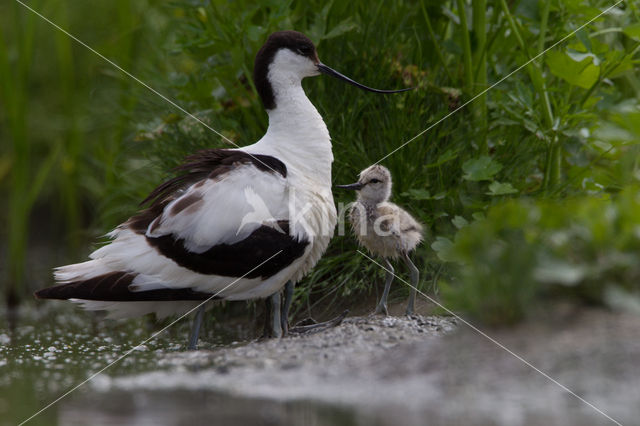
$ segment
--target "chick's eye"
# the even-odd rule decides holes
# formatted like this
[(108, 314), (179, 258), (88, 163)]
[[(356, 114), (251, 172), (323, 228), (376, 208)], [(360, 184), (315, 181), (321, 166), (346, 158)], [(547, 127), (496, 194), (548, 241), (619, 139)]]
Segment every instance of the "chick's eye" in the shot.
[(305, 56), (309, 56), (311, 53), (311, 49), (308, 47), (299, 47), (301, 48), (297, 48), (297, 52), (302, 55)]
[(371, 183), (378, 183), (382, 182), (378, 179), (374, 178), (375, 179), (372, 179), (368, 182)]

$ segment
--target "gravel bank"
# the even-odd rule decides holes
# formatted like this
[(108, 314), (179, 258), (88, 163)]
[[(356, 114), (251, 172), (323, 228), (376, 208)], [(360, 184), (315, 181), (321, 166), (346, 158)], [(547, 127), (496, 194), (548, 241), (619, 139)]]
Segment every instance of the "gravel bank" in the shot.
[[(237, 344), (214, 350), (169, 354), (161, 359), (158, 371), (125, 377), (97, 377), (92, 385), (95, 395), (144, 395), (145, 411), (161, 411), (167, 401), (182, 402), (186, 407), (208, 395), (207, 402), (195, 404), (185, 411), (190, 416), (226, 418), (222, 413), (234, 406), (241, 408), (230, 413), (228, 419), (236, 419), (250, 408), (258, 424), (294, 424), (300, 421), (300, 406), (306, 419), (313, 418), (316, 424), (415, 424), (518, 425), (613, 424), (609, 419), (500, 347), (449, 317), (349, 317), (338, 327), (315, 334)], [(624, 424), (639, 424), (640, 417), (640, 317), (597, 310), (577, 310), (569, 309), (543, 321), (508, 329), (486, 331), (495, 339), (605, 413)], [(70, 401), (65, 407), (69, 424), (85, 410), (95, 410), (91, 403), (104, 397), (86, 395)], [(169, 423), (183, 423), (187, 418), (179, 417)], [(267, 421), (261, 415), (268, 411)]]

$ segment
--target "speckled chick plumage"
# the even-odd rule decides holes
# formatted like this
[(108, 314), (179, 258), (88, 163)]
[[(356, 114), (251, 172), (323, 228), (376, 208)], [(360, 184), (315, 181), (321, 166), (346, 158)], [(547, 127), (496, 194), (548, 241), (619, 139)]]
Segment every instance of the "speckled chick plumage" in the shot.
[(358, 191), (357, 199), (350, 209), (349, 218), (354, 233), (360, 244), (373, 254), (394, 259), (413, 250), (423, 240), (423, 226), (406, 211), (397, 205), (388, 201), (391, 195), (392, 179), (389, 170), (383, 166), (375, 164), (360, 172), (358, 183), (362, 186)]

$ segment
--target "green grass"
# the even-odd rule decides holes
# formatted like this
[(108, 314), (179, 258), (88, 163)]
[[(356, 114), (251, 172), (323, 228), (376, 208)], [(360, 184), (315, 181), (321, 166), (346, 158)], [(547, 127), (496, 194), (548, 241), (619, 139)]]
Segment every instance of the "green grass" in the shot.
[[(321, 61), (368, 85), (382, 88), (417, 87), (413, 92), (378, 97), (324, 77), (305, 80), (305, 90), (325, 119), (334, 141), (334, 183), (352, 182), (359, 171), (406, 142), (612, 4), (602, 0), (559, 2), (532, 0), (384, 2), (373, 5), (367, 2), (273, 1), (267, 5), (248, 2), (103, 3), (103, 13), (111, 17), (111, 27), (94, 29), (79, 9), (60, 7), (52, 0), (39, 6), (101, 51), (242, 146), (256, 141), (264, 132), (268, 121), (250, 80), (255, 53), (271, 31), (286, 29), (302, 30), (316, 42)], [(394, 200), (405, 206), (427, 226), (427, 240), (415, 255), (426, 289), (442, 277), (448, 284), (447, 301), (465, 312), (476, 312), (486, 301), (474, 272), (483, 262), (469, 258), (462, 267), (442, 254), (468, 226), (476, 226), (509, 199), (558, 200), (583, 196), (586, 202), (637, 183), (638, 97), (637, 69), (640, 40), (638, 9), (632, 2), (623, 2), (615, 14), (604, 16), (383, 161), (394, 175)], [(2, 93), (2, 120), (19, 137), (12, 137), (13, 151), (1, 146), (0, 187), (10, 200), (18, 199), (34, 176), (44, 176), (33, 203), (52, 208), (72, 247), (109, 229), (137, 209), (136, 203), (185, 155), (201, 148), (227, 146), (222, 140), (75, 45), (14, 6), (10, 8), (25, 24), (6, 32), (0, 50), (0, 76), (14, 74), (18, 83)], [(351, 297), (382, 280), (382, 273), (357, 254), (352, 236), (334, 238), (324, 258), (296, 291), (297, 307), (334, 297)], [(495, 287), (506, 296), (489, 302), (497, 324), (525, 317), (523, 303), (545, 286), (535, 279), (515, 291), (506, 278)], [(12, 269), (24, 268), (29, 205), (13, 200), (7, 218), (17, 226), (9, 237)], [(24, 132), (42, 118), (30, 108), (43, 92), (38, 87), (46, 80), (53, 89), (40, 111), (59, 111), (65, 121), (60, 132), (44, 132), (36, 137)], [(38, 65), (26, 60), (16, 69), (11, 49), (40, 49), (41, 38), (56, 40)], [(500, 272), (505, 278), (536, 265), (528, 255), (508, 252), (496, 264), (521, 265)], [(489, 226), (482, 238), (499, 242), (501, 233)], [(336, 202), (349, 202), (352, 194), (335, 191)], [(516, 230), (507, 237), (510, 245), (525, 237)], [(59, 72), (58, 79), (49, 79), (43, 64)], [(85, 96), (92, 89), (98, 96)]]
[[(27, 254), (35, 249), (31, 244), (42, 244), (42, 229), (55, 229), (54, 234), (48, 236), (61, 254), (60, 258), (77, 256), (79, 250), (87, 244), (87, 236), (104, 231), (104, 223), (98, 224), (100, 201), (122, 183), (115, 177), (123, 167), (117, 164), (133, 148), (125, 146), (134, 126), (130, 115), (136, 103), (135, 83), (121, 76), (97, 56), (82, 47), (16, 2), (7, 2), (0, 6), (0, 76), (2, 87), (0, 94), (0, 192), (7, 208), (0, 211), (0, 217), (6, 225), (0, 233), (7, 255), (7, 273), (0, 276), (7, 302), (13, 303), (34, 290), (32, 282), (35, 277), (29, 273), (35, 268), (30, 263), (39, 261)], [(106, 2), (80, 6), (57, 0), (34, 2), (33, 7), (130, 70), (134, 72), (135, 45), (145, 41), (134, 32), (149, 19), (144, 8), (149, 5), (141, 1), (135, 8), (127, 2), (112, 3)], [(88, 15), (109, 17), (110, 23), (87, 23)], [(36, 216), (46, 218), (43, 223), (34, 222)]]

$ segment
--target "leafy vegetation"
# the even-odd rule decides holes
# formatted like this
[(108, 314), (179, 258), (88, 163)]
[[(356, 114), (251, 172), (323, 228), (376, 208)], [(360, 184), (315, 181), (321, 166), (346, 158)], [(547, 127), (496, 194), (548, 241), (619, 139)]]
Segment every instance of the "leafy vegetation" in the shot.
[[(271, 31), (296, 28), (316, 41), (321, 61), (370, 86), (389, 88), (413, 86), (416, 90), (392, 96), (372, 95), (323, 77), (305, 80), (305, 89), (325, 119), (334, 141), (334, 181), (350, 183), (361, 169), (381, 159), (394, 175), (394, 198), (427, 225), (427, 241), (415, 255), (425, 283), (442, 281), (442, 299), (450, 306), (495, 324), (524, 318), (534, 302), (560, 294), (600, 303), (610, 300), (611, 288), (632, 293), (634, 272), (617, 262), (633, 257), (638, 237), (631, 214), (638, 175), (638, 146), (640, 115), (637, 63), (640, 46), (640, 19), (637, 4), (625, 1), (583, 27), (613, 3), (599, 0), (580, 1), (532, 0), (384, 2), (287, 1), (251, 2), (183, 1), (168, 5), (151, 3), (103, 3), (105, 14), (114, 16), (114, 41), (98, 42), (96, 29), (88, 29), (79, 10), (53, 13), (55, 0), (42, 2), (54, 21), (68, 24), (71, 31), (238, 144), (251, 144), (265, 132), (267, 121), (251, 79), (254, 54)], [(24, 268), (29, 211), (36, 206), (52, 209), (70, 236), (91, 222), (93, 236), (126, 218), (158, 179), (185, 155), (200, 148), (228, 146), (223, 140), (65, 38), (18, 7), (7, 6), (23, 25), (15, 26), (0, 46), (2, 139), (12, 143), (0, 145), (0, 187), (10, 201), (8, 243), (12, 268)], [(366, 291), (384, 274), (355, 252), (355, 241), (349, 236), (337, 236), (313, 273), (296, 289), (298, 307)], [(49, 85), (54, 92), (39, 109), (29, 108), (42, 92), (37, 84), (52, 80), (48, 68), (54, 67), (61, 80)], [(36, 64), (28, 49), (47, 50), (31, 40), (45, 38), (59, 43)], [(44, 117), (60, 106), (64, 104), (64, 132), (52, 132), (53, 121)], [(581, 275), (568, 285), (557, 276), (562, 270)], [(610, 263), (597, 270), (582, 267), (605, 258)], [(556, 245), (555, 235), (562, 234), (577, 244)], [(613, 224), (606, 211), (614, 211), (627, 222)], [(336, 201), (347, 203), (353, 194), (335, 192)], [(6, 281), (10, 287), (21, 281), (19, 272), (13, 273)], [(86, 95), (97, 89), (102, 108)], [(600, 237), (600, 226), (613, 233)]]
[[(535, 200), (524, 198), (504, 202), (492, 207), (486, 217), (462, 228), (455, 237), (455, 242), (442, 248), (442, 256), (457, 263), (455, 282), (442, 283), (442, 298), (447, 307), (470, 313), (490, 323), (514, 322), (533, 312), (544, 301), (558, 296), (579, 298), (588, 303), (606, 303), (613, 307), (640, 306), (640, 264), (637, 259), (640, 242), (640, 187), (630, 186), (615, 196), (585, 197), (557, 200)], [(626, 301), (622, 304), (619, 295), (624, 295)]]

